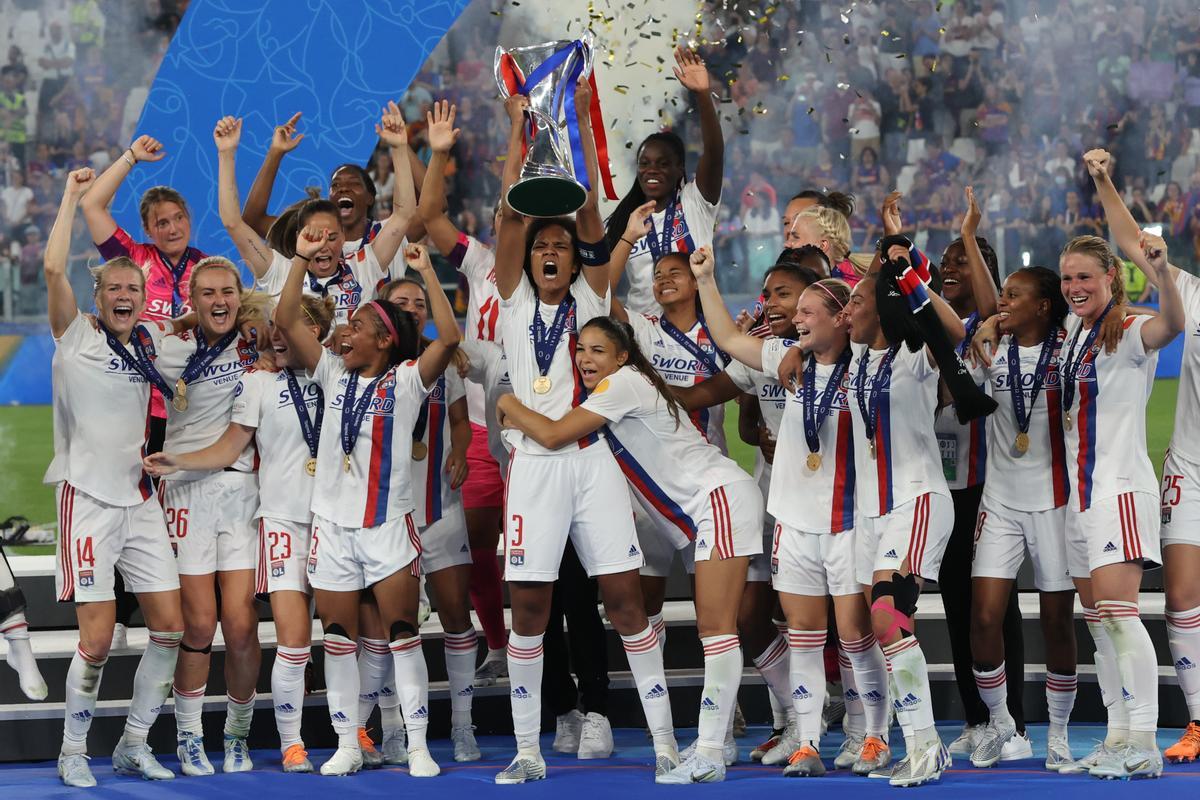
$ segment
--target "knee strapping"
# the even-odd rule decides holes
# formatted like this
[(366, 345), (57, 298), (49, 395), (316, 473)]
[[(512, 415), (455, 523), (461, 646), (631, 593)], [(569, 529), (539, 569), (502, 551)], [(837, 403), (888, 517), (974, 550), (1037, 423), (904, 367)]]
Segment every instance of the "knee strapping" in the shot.
[(390, 628), (390, 641), (395, 641), (406, 636), (417, 636), (417, 630), (414, 625), (404, 620), (398, 620), (393, 622)]
[(200, 648), (193, 647), (191, 646), (181, 639), (179, 646), (182, 651), (186, 652), (202, 654), (210, 654), (212, 650), (212, 643), (211, 641), (206, 645)]
[[(899, 630), (902, 638), (913, 635), (915, 627), (914, 621), (920, 589), (913, 574), (903, 575), (894, 572), (890, 580), (877, 582), (872, 588), (872, 602), (871, 611), (886, 614), (892, 618), (892, 623), (883, 635), (876, 638), (882, 642), (887, 640)], [(886, 601), (889, 596), (892, 602)]]

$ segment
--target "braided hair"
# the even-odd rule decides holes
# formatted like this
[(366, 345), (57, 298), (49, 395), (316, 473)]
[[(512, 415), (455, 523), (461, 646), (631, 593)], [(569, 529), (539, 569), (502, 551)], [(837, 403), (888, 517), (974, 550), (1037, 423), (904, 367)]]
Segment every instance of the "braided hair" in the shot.
[(1053, 326), (1062, 327), (1069, 310), (1069, 306), (1061, 290), (1061, 278), (1059, 274), (1045, 267), (1040, 266), (1022, 267), (1013, 272), (1012, 275), (1026, 275), (1036, 283), (1039, 299), (1048, 301), (1050, 305), (1050, 321)]

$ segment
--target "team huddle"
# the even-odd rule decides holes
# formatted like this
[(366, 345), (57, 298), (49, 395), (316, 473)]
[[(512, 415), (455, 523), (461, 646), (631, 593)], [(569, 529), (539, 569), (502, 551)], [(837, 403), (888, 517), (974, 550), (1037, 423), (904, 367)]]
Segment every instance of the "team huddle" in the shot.
[[(1158, 777), (1158, 664), (1137, 606), (1143, 569), (1165, 566), (1169, 642), (1192, 722), (1167, 759), (1189, 761), (1200, 749), (1200, 487), (1200, 451), (1182, 435), (1171, 443), (1161, 492), (1146, 450), (1145, 412), (1160, 349), (1200, 324), (1200, 280), (1170, 265), (1163, 239), (1140, 231), (1109, 178), (1109, 154), (1095, 149), (1083, 155), (1118, 247), (1159, 290), (1158, 313), (1141, 314), (1126, 302), (1117, 252), (1097, 236), (1071, 239), (1056, 268), (1021, 267), (1002, 282), (970, 188), (961, 232), (936, 265), (905, 237), (898, 192), (881, 209), (885, 235), (874, 254), (850, 254), (847, 197), (802, 191), (786, 207), (787, 248), (764, 277), (759, 311), (733, 319), (720, 293), (711, 245), (721, 194), (724, 144), (703, 61), (677, 49), (675, 76), (693, 96), (704, 142), (694, 178), (686, 176), (684, 143), (673, 133), (654, 133), (637, 148), (637, 179), (606, 221), (601, 215), (588, 83), (574, 87), (590, 191), (574, 218), (524, 218), (500, 200), (494, 251), (456, 228), (447, 216), (444, 174), (458, 135), (453, 105), (437, 102), (427, 118), (430, 162), (415, 159), (399, 109), (390, 103), (375, 126), (396, 167), (390, 218), (370, 220), (375, 187), (356, 165), (334, 171), (329, 199), (303, 199), (271, 219), (264, 212), (278, 160), (298, 143), (296, 116), (277, 129), (267, 159), (268, 187), (241, 206), (234, 169), (242, 121), (228, 116), (216, 122), (219, 216), (255, 281), (244, 288), (238, 265), (192, 248), (186, 202), (167, 186), (147, 191), (140, 212), (153, 244), (136, 243), (106, 209), (135, 164), (165, 157), (161, 143), (142, 135), (106, 172), (72, 171), (44, 254), (54, 354), (54, 459), (44, 480), (57, 486), (60, 535), (56, 556), (58, 600), (75, 602), (81, 639), (67, 676), (65, 726), (58, 771), (67, 786), (95, 786), (85, 745), (113, 635), (118, 576), (142, 607), (149, 635), (113, 770), (158, 781), (175, 777), (151, 752), (146, 735), (171, 694), (183, 775), (212, 775), (200, 724), (218, 622), (225, 648), (224, 772), (252, 770), (248, 740), (261, 658), (254, 596), (269, 596), (278, 644), (270, 682), (283, 771), (313, 772), (300, 726), (315, 607), (320, 623), (329, 716), (338, 744), (321, 775), (405, 762), (414, 778), (440, 774), (426, 741), (430, 710), (418, 606), (424, 575), (444, 629), (454, 760), (480, 760), (471, 717), (478, 644), (469, 609), (489, 628), (486, 667), (508, 675), (516, 755), (494, 780), (509, 785), (547, 777), (541, 750), (543, 635), (568, 538), (621, 639), (653, 743), (656, 783), (720, 782), (738, 755), (731, 734), (746, 648), (771, 694), (776, 730), (751, 756), (794, 777), (847, 769), (909, 787), (937, 780), (959, 754), (980, 768), (1032, 755), (1019, 702), (1007, 691), (1004, 622), (1027, 553), (1041, 601), (1050, 725), (1045, 768), (1106, 778)], [(928, 672), (914, 620), (923, 585), (951, 572), (961, 577), (969, 614), (958, 643), (987, 716), (947, 748), (936, 732)], [(677, 552), (691, 576), (705, 669), (696, 742), (679, 748), (663, 661), (662, 592)], [(1067, 734), (1078, 678), (1072, 618), (1076, 593), (1083, 606), (1108, 721), (1107, 737), (1084, 758), (1073, 758)], [(65, 268), (77, 208), (105, 260), (95, 271), (95, 314), (81, 313)], [(836, 651), (845, 740), (832, 764), (823, 762), (827, 650)], [(1186, 337), (1175, 430), (1186, 430), (1200, 412), (1200, 345)], [(422, 239), (461, 270), (469, 289), (465, 334), (460, 330)], [(528, 100), (507, 99), (511, 128), (501, 199), (519, 176)], [(753, 477), (727, 456), (723, 412), (736, 399), (739, 435), (759, 448)], [(513, 620), (505, 645), (499, 580), (477, 592), (476, 574), (495, 569), (499, 536)], [(378, 748), (365, 727), (377, 703), (384, 731)], [(906, 755), (893, 761), (892, 719), (899, 723)]]

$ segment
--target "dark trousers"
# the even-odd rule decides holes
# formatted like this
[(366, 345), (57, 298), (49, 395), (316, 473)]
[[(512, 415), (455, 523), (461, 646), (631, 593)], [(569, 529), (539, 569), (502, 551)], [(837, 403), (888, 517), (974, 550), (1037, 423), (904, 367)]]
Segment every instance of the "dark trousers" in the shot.
[[(138, 607), (136, 595), (126, 590), (121, 573), (118, 569), (115, 574), (114, 592), (116, 600), (115, 621), (120, 624), (129, 626), (132, 616)], [(164, 447), (166, 418), (151, 417), (147, 442), (147, 454), (159, 453)]]
[[(944, 605), (957, 686), (964, 709), (965, 720), (968, 725), (985, 724), (989, 718), (987, 707), (980, 698), (973, 676), (970, 637), (972, 606), (972, 590), (971, 571), (977, 514), (983, 490), (983, 484), (951, 492), (954, 506), (954, 527), (941, 564), (938, 582)], [(1004, 620), (1003, 631), (1007, 688), (1007, 705), (1020, 733), (1024, 731), (1024, 719), (1022, 706), (1024, 662), (1022, 619), (1018, 603), (1018, 592), (1014, 582)]]
[[(545, 708), (555, 717), (580, 707), (584, 713), (593, 712), (607, 716), (608, 687), (607, 636), (597, 608), (598, 589), (596, 580), (589, 577), (579, 561), (572, 544), (568, 541), (563, 557), (558, 580), (554, 585), (550, 615), (544, 639), (544, 665), (542, 687)], [(573, 670), (578, 679), (578, 688), (572, 677)], [(565, 616), (568, 631), (562, 630)]]

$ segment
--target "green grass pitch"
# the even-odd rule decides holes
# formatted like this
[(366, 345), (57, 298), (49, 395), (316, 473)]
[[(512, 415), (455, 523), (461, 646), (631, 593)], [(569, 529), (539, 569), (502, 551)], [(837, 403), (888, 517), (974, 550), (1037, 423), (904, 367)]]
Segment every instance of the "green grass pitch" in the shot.
[[(49, 406), (19, 406), (0, 409), (0, 520), (12, 515), (24, 515), (34, 524), (53, 524), (55, 520), (54, 489), (40, 482), (52, 455), (52, 414)], [(1149, 454), (1157, 472), (1161, 472), (1163, 456), (1171, 435), (1178, 381), (1174, 379), (1157, 380), (1149, 405), (1147, 430)], [(727, 410), (725, 426), (731, 455), (748, 473), (753, 471), (754, 449), (741, 441), (737, 434), (737, 406), (731, 402)], [(53, 552), (50, 547), (18, 548), (14, 552)]]

